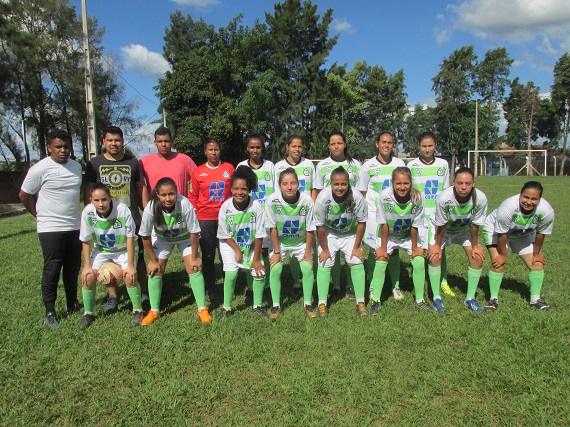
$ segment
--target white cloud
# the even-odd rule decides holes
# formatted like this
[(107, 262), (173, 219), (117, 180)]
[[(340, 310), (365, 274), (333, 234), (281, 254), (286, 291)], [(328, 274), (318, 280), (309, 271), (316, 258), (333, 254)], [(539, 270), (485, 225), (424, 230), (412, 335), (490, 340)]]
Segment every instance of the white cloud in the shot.
[(170, 66), (161, 54), (155, 52), (149, 51), (146, 47), (139, 44), (130, 44), (132, 45), (120, 47), (120, 49), (123, 54), (126, 69), (131, 69), (144, 77), (156, 79), (163, 76), (166, 71), (170, 70)]
[(452, 32), (452, 30), (448, 28), (436, 28), (433, 30), (434, 34), (437, 44), (440, 45), (450, 39)]
[(344, 19), (333, 19), (332, 23), (331, 24), (333, 29), (337, 32), (346, 32), (352, 35), (355, 31), (352, 24), (347, 21), (347, 20), (343, 18)]
[(522, 66), (525, 62), (523, 60), (515, 59), (512, 64), (512, 67), (517, 67)]
[(523, 60), (525, 64), (529, 65), (533, 68), (542, 71), (550, 73), (554, 72), (553, 71), (553, 66), (547, 64), (540, 58), (536, 55), (525, 49), (521, 54)]
[(191, 6), (195, 7), (199, 9), (207, 9), (208, 7), (216, 5), (220, 3), (220, 1), (218, 0), (171, 0), (178, 4), (184, 6)]

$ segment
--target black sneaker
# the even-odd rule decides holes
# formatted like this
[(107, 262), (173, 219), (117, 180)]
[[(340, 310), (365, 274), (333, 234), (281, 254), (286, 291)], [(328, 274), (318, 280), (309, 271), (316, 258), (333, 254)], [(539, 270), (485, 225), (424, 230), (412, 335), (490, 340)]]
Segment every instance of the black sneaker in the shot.
[(484, 307), (484, 310), (488, 312), (492, 312), (497, 310), (498, 306), (498, 299), (496, 298), (491, 298), (488, 302)]
[(48, 327), (50, 329), (55, 330), (57, 327), (59, 322), (58, 321), (55, 312), (48, 312), (44, 318), (43, 321), (44, 325)]
[(370, 308), (369, 313), (371, 315), (378, 315), (381, 308), (381, 302), (372, 300), (372, 304)]
[(92, 314), (87, 313), (83, 315), (79, 323), (78, 322), (78, 327), (81, 329), (87, 329), (95, 320), (95, 316)]
[(280, 307), (278, 306), (273, 306), (271, 309), (269, 316), (270, 319), (275, 319), (279, 317), (281, 313)]
[(111, 314), (117, 311), (118, 305), (118, 298), (112, 296), (108, 296), (106, 304), (103, 307), (103, 313), (106, 315)]
[(540, 298), (535, 302), (529, 304), (533, 307), (544, 311), (554, 311), (554, 308), (547, 304), (546, 303), (542, 298)]
[(78, 312), (83, 312), (84, 310), (84, 308), (82, 304), (81, 305), (78, 301), (74, 301), (76, 302), (70, 307), (66, 306), (64, 310), (65, 315), (68, 316)]
[(346, 288), (345, 298), (351, 300), (355, 300), (355, 296), (354, 289), (351, 287), (347, 287), (349, 288)]
[(225, 318), (233, 314), (233, 312), (231, 309), (227, 309), (222, 307), (222, 309), (217, 313), (216, 318), (218, 320), (224, 319)]
[(254, 307), (252, 308), (252, 312), (258, 317), (263, 318), (267, 318), (268, 316), (267, 312), (265, 310), (264, 311), (262, 307), (258, 306), (259, 307)]
[(313, 308), (311, 304), (307, 304), (305, 305), (304, 306), (304, 311), (309, 318), (316, 318), (317, 316), (317, 314)]
[(143, 311), (134, 311), (133, 314), (130, 324), (132, 328), (133, 327), (140, 326), (142, 320), (144, 316)]
[(430, 312), (437, 312), (437, 310), (428, 303), (424, 301), (420, 301), (415, 303), (415, 308), (421, 311)]

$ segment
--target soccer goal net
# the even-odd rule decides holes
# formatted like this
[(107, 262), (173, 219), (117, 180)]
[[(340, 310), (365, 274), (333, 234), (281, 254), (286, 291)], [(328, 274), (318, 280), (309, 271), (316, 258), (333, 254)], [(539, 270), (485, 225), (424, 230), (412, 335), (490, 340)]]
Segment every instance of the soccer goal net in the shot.
[(473, 169), (478, 176), (489, 176), (540, 175), (547, 176), (547, 150), (473, 150), (468, 152), (468, 166)]

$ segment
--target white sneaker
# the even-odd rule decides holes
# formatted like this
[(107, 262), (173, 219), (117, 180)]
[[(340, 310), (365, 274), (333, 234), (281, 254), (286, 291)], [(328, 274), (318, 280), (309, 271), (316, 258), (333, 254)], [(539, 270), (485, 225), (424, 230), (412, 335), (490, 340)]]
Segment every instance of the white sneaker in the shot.
[(404, 299), (404, 296), (400, 289), (401, 288), (393, 288), (392, 292), (395, 300), (399, 301)]

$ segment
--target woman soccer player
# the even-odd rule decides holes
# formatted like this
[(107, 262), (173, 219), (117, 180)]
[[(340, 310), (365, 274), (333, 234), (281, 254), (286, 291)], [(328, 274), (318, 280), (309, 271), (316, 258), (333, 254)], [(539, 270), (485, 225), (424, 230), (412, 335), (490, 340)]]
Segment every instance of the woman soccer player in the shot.
[(144, 209), (141, 226), (139, 233), (143, 239), (143, 243), (149, 262), (147, 266), (149, 294), (151, 309), (142, 321), (142, 325), (150, 325), (160, 317), (160, 305), (163, 283), (162, 277), (165, 271), (168, 260), (175, 245), (181, 253), (198, 309), (198, 317), (203, 324), (212, 320), (205, 302), (205, 285), (202, 273), (202, 263), (198, 253), (200, 227), (198, 223), (193, 205), (183, 196), (177, 193), (176, 183), (170, 178), (166, 177), (160, 179), (152, 191), (151, 200)]
[(309, 194), (299, 191), (299, 181), (295, 170), (291, 167), (282, 171), (279, 177), (279, 187), (280, 191), (269, 197), (266, 206), (266, 228), (270, 231), (270, 235), (273, 251), (270, 257), (270, 283), (273, 305), (269, 318), (278, 318), (281, 312), (280, 304), (282, 261), (290, 255), (298, 260), (303, 274), (303, 284), (304, 310), (308, 317), (313, 318), (317, 316), (312, 306), (313, 277), (313, 254), (314, 232), (316, 228), (314, 224), (314, 204)]
[(410, 169), (406, 167), (398, 167), (393, 170), (391, 180), (393, 186), (383, 190), (380, 196), (378, 213), (376, 221), (381, 230), (381, 246), (375, 251), (376, 259), (374, 274), (372, 280), (373, 294), (371, 305), (370, 314), (377, 315), (381, 307), (380, 299), (385, 279), (385, 274), (388, 263), (390, 257), (397, 256), (399, 249), (404, 249), (410, 257), (413, 270), (413, 281), (416, 299), (416, 309), (435, 313), (436, 310), (424, 301), (425, 264), (424, 251), (418, 240), (419, 231), (424, 225), (423, 212), (424, 208), (422, 196), (416, 189), (412, 188), (412, 177)]
[(247, 270), (253, 277), (253, 313), (261, 317), (267, 317), (267, 313), (262, 309), (265, 269), (260, 260), (262, 241), (266, 236), (264, 221), (265, 212), (261, 204), (249, 195), (257, 189), (257, 177), (251, 169), (245, 166), (239, 166), (234, 173), (231, 180), (231, 189), (232, 197), (223, 204), (220, 210), (217, 236), (220, 241), (220, 252), (225, 273), (224, 286), (224, 304), (216, 318), (221, 319), (232, 313), (232, 301), (239, 268)]
[(365, 289), (363, 261), (364, 255), (361, 246), (362, 239), (364, 234), (367, 217), (365, 200), (359, 192), (353, 190), (349, 182), (349, 174), (343, 167), (339, 166), (331, 172), (331, 185), (320, 192), (315, 203), (315, 215), (319, 245), (317, 282), (318, 292), (318, 317), (324, 317), (328, 314), (327, 299), (331, 269), (337, 252), (342, 251), (351, 274), (355, 293), (357, 315), (362, 316), (367, 316), (364, 294)]
[[(80, 239), (82, 241), (84, 265), (81, 276), (83, 286), (82, 291), (85, 312), (78, 325), (82, 330), (87, 328), (95, 321), (94, 309), (96, 293), (96, 281), (99, 269), (104, 263), (113, 262), (121, 267), (125, 284), (133, 306), (133, 315), (130, 326), (139, 326), (143, 317), (141, 302), (141, 288), (137, 282), (135, 261), (137, 253), (135, 243), (137, 238), (135, 228), (135, 224), (129, 207), (121, 202), (113, 202), (109, 188), (105, 184), (97, 183), (91, 187), (91, 203), (84, 208), (81, 218)], [(94, 241), (94, 248), (91, 252), (91, 241)], [(117, 277), (119, 282), (122, 277)]]
[(544, 269), (545, 259), (541, 251), (545, 236), (551, 234), (555, 215), (552, 207), (546, 200), (542, 198), (543, 188), (539, 182), (529, 181), (524, 184), (520, 194), (507, 199), (487, 217), (484, 228), (484, 237), (491, 259), (491, 270), (489, 274), (490, 300), (484, 309), (488, 311), (495, 311), (498, 306), (498, 296), (506, 265), (508, 248), (520, 257), (529, 269), (530, 293), (530, 305), (541, 310), (550, 311), (555, 310), (541, 298), (540, 294), (544, 278)]
[(484, 312), (475, 299), (476, 290), (481, 274), (481, 269), (485, 256), (484, 250), (478, 239), (479, 227), (484, 225), (486, 216), (487, 204), (487, 198), (483, 192), (475, 188), (474, 174), (471, 168), (459, 168), (455, 173), (453, 186), (441, 192), (436, 199), (436, 213), (431, 217), (428, 232), (428, 258), (429, 262), (428, 273), (434, 299), (434, 306), (439, 312), (444, 311), (445, 307), (439, 294), (441, 279), (441, 261), (445, 247), (455, 244), (462, 245), (469, 261), (467, 294), (465, 300), (465, 306), (476, 312)]

